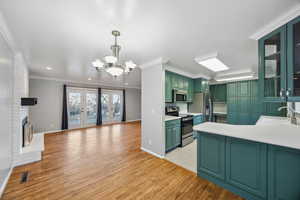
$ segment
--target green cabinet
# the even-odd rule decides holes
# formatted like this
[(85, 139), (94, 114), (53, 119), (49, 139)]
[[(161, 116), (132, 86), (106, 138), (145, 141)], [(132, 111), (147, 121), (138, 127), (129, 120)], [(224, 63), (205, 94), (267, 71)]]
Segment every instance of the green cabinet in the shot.
[(193, 125), (197, 125), (200, 124), (204, 122), (204, 116), (202, 115), (195, 115), (193, 118)]
[(225, 137), (223, 136), (216, 135), (210, 134), (202, 133), (198, 135), (197, 146), (197, 168), (198, 174), (200, 174), (204, 173), (221, 180), (225, 180)]
[(194, 91), (194, 83), (193, 79), (188, 79), (188, 89), (187, 98), (187, 102), (192, 102), (193, 101)]
[(273, 31), (259, 40), (259, 76), (261, 93), (264, 101), (267, 102), (275, 102), (298, 101), (300, 100), (300, 44), (300, 16), (287, 24)]
[(193, 79), (171, 72), (167, 71), (165, 71), (165, 102), (173, 102), (172, 95), (173, 88), (174, 89), (181, 90), (186, 92), (187, 94), (187, 102), (192, 102), (193, 100), (194, 87), (194, 83)]
[(168, 72), (166, 70), (165, 75), (165, 102), (172, 102), (172, 75)]
[(208, 80), (202, 78), (198, 78), (193, 80), (194, 82), (194, 93), (208, 92), (209, 90)]
[(300, 17), (298, 17), (287, 24), (287, 89), (286, 94), (288, 102), (289, 101), (300, 101)]
[(197, 137), (197, 172), (199, 176), (209, 180), (247, 199), (260, 200), (300, 200), (300, 150), (263, 143), (257, 142), (220, 135), (198, 132)]
[(197, 78), (199, 79), (194, 79), (194, 91), (195, 93), (199, 93), (202, 92), (202, 78)]
[(269, 200), (300, 200), (300, 150), (297, 150), (273, 145), (269, 145), (268, 160), (268, 180)]
[(181, 123), (179, 119), (175, 119), (177, 120), (170, 120), (165, 122), (165, 151), (167, 152), (177, 147), (181, 144)]
[(284, 94), (286, 90), (286, 26), (284, 25), (271, 33), (265, 36), (259, 40), (259, 62), (260, 78), (261, 94), (263, 95), (264, 101), (276, 102), (280, 102), (285, 101), (285, 96)]
[(227, 84), (220, 84), (216, 85), (210, 85), (209, 87), (210, 93), (214, 102), (226, 102), (227, 96)]
[(253, 194), (261, 197), (266, 199), (267, 193), (267, 164), (266, 160), (267, 156), (267, 145), (261, 143), (228, 137), (226, 139), (226, 181), (230, 184), (241, 189)]

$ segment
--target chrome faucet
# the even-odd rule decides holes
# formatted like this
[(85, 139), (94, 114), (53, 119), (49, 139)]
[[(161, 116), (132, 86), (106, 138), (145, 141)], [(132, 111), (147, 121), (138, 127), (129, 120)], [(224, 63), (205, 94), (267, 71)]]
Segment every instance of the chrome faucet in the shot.
[(283, 106), (278, 108), (278, 111), (281, 111), (283, 109), (287, 109), (287, 111), (290, 111), (287, 117), (291, 118), (290, 119), (290, 122), (293, 124), (297, 125), (297, 121), (296, 114), (297, 112), (295, 110), (295, 102), (291, 102), (291, 106)]

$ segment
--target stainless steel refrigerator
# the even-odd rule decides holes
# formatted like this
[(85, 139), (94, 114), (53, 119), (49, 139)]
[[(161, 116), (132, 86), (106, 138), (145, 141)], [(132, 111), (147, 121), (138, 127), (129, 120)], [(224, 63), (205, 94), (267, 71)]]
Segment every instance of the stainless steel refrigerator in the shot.
[(212, 99), (210, 95), (210, 93), (196, 93), (194, 94), (193, 103), (189, 105), (189, 112), (192, 113), (203, 113), (205, 121), (213, 121), (213, 104)]

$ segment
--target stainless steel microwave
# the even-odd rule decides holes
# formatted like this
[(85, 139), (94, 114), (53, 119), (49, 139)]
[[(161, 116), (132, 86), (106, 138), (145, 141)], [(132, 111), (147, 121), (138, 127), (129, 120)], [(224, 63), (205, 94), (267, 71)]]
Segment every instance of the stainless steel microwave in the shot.
[(174, 89), (173, 92), (173, 102), (183, 102), (187, 101), (187, 92), (183, 90), (178, 90)]

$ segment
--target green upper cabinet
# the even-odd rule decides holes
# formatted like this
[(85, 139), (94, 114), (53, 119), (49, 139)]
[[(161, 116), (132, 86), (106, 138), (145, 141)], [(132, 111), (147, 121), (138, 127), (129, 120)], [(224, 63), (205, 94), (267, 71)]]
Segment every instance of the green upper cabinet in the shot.
[(172, 102), (172, 76), (167, 70), (165, 73), (165, 102)]
[(286, 81), (286, 26), (283, 26), (269, 34), (259, 40), (259, 58), (260, 74), (261, 94), (263, 95), (264, 101), (277, 102), (281, 102), (285, 101)]
[(187, 102), (192, 102), (193, 98), (194, 88), (194, 83), (193, 79), (171, 72), (167, 71), (165, 71), (165, 102), (171, 102), (173, 101), (172, 96), (172, 91), (173, 89), (182, 90), (187, 92)]
[(193, 101), (194, 89), (194, 83), (193, 79), (188, 79), (188, 87), (187, 100), (188, 102), (192, 102)]
[(297, 18), (288, 23), (287, 28), (287, 88), (286, 95), (288, 99), (288, 101), (300, 101), (300, 17)]
[(195, 93), (199, 93), (202, 92), (202, 79), (200, 78), (196, 79), (194, 79), (194, 91)]
[(265, 102), (277, 102), (296, 101), (300, 101), (300, 17), (297, 17), (296, 19), (270, 33), (259, 40), (259, 76), (261, 93)]
[(194, 93), (206, 92), (209, 91), (209, 87), (208, 82), (207, 80), (200, 78), (196, 78), (198, 79), (194, 79)]
[(209, 88), (210, 92), (212, 96), (213, 101), (216, 102), (226, 102), (227, 96), (227, 85), (225, 84), (219, 84), (217, 85), (211, 85)]

